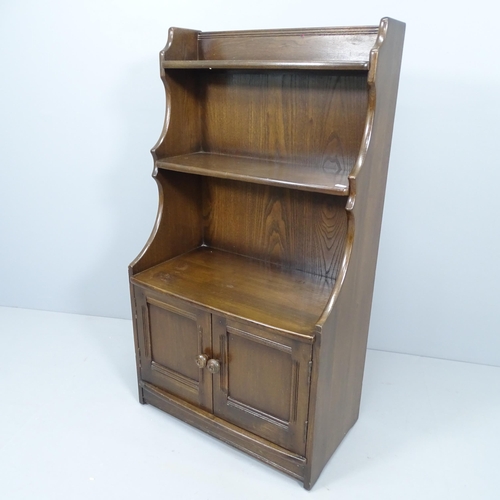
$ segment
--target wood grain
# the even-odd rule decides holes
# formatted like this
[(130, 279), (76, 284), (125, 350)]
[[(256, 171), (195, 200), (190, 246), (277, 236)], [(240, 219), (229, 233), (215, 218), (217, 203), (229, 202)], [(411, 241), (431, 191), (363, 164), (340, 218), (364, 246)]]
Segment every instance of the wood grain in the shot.
[(166, 60), (161, 63), (161, 67), (165, 69), (265, 69), (273, 70), (280, 69), (319, 70), (368, 70), (368, 61), (362, 60), (337, 61), (333, 60), (317, 61), (285, 61), (281, 60), (277, 61), (251, 60), (235, 60)]
[[(279, 426), (287, 426), (290, 420), (292, 369), (291, 348), (288, 353), (278, 347), (284, 344), (266, 344), (260, 341), (261, 336), (256, 339), (243, 330), (232, 329), (227, 331), (227, 348), (228, 356), (231, 360), (230, 371), (231, 385), (228, 389), (228, 397), (233, 403), (239, 403), (248, 408), (261, 413), (267, 419)], [(272, 381), (281, 380), (279, 389), (281, 396), (277, 397), (276, 389), (273, 389)], [(249, 373), (253, 374), (250, 378)]]
[(177, 155), (189, 153), (200, 150), (201, 146), (201, 126), (199, 118), (200, 111), (199, 90), (199, 82), (196, 71), (172, 70), (163, 74), (162, 78), (165, 87), (166, 105), (165, 123), (160, 137), (157, 143), (152, 149), (152, 154), (155, 159), (170, 155)]
[[(311, 345), (300, 341), (300, 339), (286, 337), (263, 327), (213, 316), (213, 331), (214, 347), (219, 345), (218, 339), (223, 339), (224, 352), (214, 351), (214, 355), (223, 360), (221, 373), (214, 377), (214, 414), (240, 427), (269, 440), (293, 452), (303, 455), (305, 451), (305, 440), (304, 429), (307, 413), (309, 394), (308, 379), (308, 362), (311, 357)], [(225, 388), (221, 382), (223, 377), (228, 382)]]
[(202, 151), (259, 158), (275, 161), (290, 161), (332, 173), (347, 174), (353, 167), (358, 153), (363, 130), (363, 120), (366, 115), (367, 103), (366, 73), (362, 72), (330, 72), (270, 71), (266, 72), (250, 71), (215, 70), (205, 73), (200, 89), (202, 132)]
[(220, 179), (206, 179), (204, 186), (204, 241), (208, 246), (251, 257), (288, 268), (331, 278), (337, 277), (344, 253), (347, 222), (343, 199), (333, 196)]
[(241, 318), (249, 318), (254, 322), (283, 330), (291, 335), (313, 339), (315, 325), (324, 308), (331, 293), (334, 280), (297, 271), (286, 270), (274, 265), (206, 247), (202, 247), (170, 260), (136, 275), (132, 279), (133, 284), (168, 295), (183, 298), (190, 302), (214, 311)]
[(377, 27), (373, 26), (346, 28), (316, 28), (296, 30), (263, 30), (232, 32), (208, 32), (200, 33), (198, 37), (199, 41), (198, 55), (199, 59), (245, 60), (249, 59), (258, 60), (276, 60), (277, 54), (282, 61), (299, 60), (318, 60), (322, 61), (335, 60), (343, 60), (368, 61), (369, 51), (374, 44), (377, 34)]
[(363, 142), (367, 149), (361, 152), (354, 179), (356, 185), (352, 192), (349, 217), (350, 225), (354, 232), (351, 255), (344, 275), (339, 276), (339, 292), (332, 308), (326, 310), (320, 343), (315, 345), (317, 362), (314, 367), (311, 400), (311, 422), (308, 446), (308, 463), (304, 485), (309, 490), (317, 479), (321, 471), (348, 431), (358, 419), (377, 257), (392, 134), (405, 29), (405, 24), (391, 19), (383, 19), (381, 23), (381, 33), (372, 56), (372, 74), (370, 80), (370, 105), (367, 117), (366, 135)]
[(199, 335), (196, 315), (189, 315), (185, 310), (173, 309), (156, 301), (148, 304), (150, 330), (154, 333), (151, 337), (152, 341), (152, 361), (195, 381), (199, 382), (200, 371), (194, 362), (195, 356), (203, 351), (199, 347)]
[(137, 289), (136, 298), (140, 311), (140, 319), (143, 325), (139, 339), (141, 354), (141, 378), (206, 410), (212, 410), (212, 383), (210, 375), (199, 369), (195, 363), (195, 358), (198, 354), (211, 353), (211, 318), (209, 314), (174, 298), (149, 296)]
[(201, 245), (203, 240), (202, 225), (202, 185), (200, 177), (161, 170), (156, 170), (153, 175), (157, 183), (159, 191), (159, 205), (156, 220), (151, 234), (145, 246), (129, 267), (129, 275), (133, 275), (182, 253), (189, 251)]
[(170, 170), (214, 177), (237, 180), (281, 187), (291, 187), (295, 189), (332, 194), (342, 196), (347, 196), (349, 191), (348, 173), (317, 165), (305, 165), (300, 163), (272, 161), (259, 158), (253, 158), (231, 155), (201, 152), (171, 157), (156, 162), (157, 167)]
[(243, 451), (273, 467), (299, 480), (303, 480), (306, 460), (301, 456), (241, 428), (215, 416), (211, 413), (199, 409), (183, 400), (172, 395), (150, 384), (142, 382), (141, 387), (144, 393), (145, 401), (161, 409), (219, 439)]
[(166, 94), (166, 116), (161, 136), (152, 151), (155, 162), (154, 176), (159, 186), (159, 210), (148, 244), (129, 267), (140, 400), (154, 405), (297, 478), (309, 489), (358, 416), (371, 304), (405, 24), (384, 17), (378, 27), (365, 27), (209, 32), (172, 28), (159, 61)]

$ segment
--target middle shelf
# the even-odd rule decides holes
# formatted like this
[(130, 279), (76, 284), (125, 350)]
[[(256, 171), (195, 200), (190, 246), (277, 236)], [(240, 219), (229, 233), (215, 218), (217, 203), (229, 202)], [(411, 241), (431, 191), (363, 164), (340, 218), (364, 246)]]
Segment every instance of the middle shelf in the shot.
[(274, 161), (256, 158), (205, 152), (196, 152), (190, 154), (175, 156), (155, 161), (158, 168), (194, 174), (276, 186), (343, 196), (347, 196), (349, 192), (348, 173), (339, 171), (331, 167), (318, 165), (314, 166), (291, 162)]
[(276, 265), (208, 247), (200, 247), (189, 252), (162, 263), (136, 275), (131, 279), (134, 284), (159, 293), (167, 293), (203, 307), (289, 332), (307, 338), (313, 338), (316, 324), (330, 298), (335, 280), (328, 278), (294, 270), (285, 269)]

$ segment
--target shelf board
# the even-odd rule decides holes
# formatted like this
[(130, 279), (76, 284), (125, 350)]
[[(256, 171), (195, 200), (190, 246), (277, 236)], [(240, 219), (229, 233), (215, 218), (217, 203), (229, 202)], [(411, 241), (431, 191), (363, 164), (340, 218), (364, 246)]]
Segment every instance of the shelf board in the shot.
[(239, 69), (257, 70), (259, 69), (272, 70), (345, 70), (366, 71), (369, 67), (368, 61), (347, 61), (343, 60), (335, 61), (297, 61), (289, 60), (287, 61), (279, 60), (182, 60), (164, 60), (161, 64), (164, 69)]
[(208, 247), (200, 247), (192, 251), (155, 266), (132, 277), (132, 283), (159, 292), (175, 296), (209, 309), (282, 330), (308, 338), (314, 338), (314, 328), (330, 297), (334, 283), (333, 279), (292, 270), (287, 270), (272, 264)]
[(288, 163), (245, 157), (212, 153), (199, 152), (190, 154), (172, 157), (156, 161), (157, 168), (208, 176), (276, 186), (343, 196), (347, 196), (349, 192), (348, 174), (317, 166), (306, 165), (297, 163)]

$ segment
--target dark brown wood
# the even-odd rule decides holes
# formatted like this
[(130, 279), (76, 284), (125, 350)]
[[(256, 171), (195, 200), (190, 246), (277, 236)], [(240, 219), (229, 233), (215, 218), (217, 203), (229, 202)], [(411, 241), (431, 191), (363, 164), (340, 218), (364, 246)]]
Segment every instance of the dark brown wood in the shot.
[(304, 164), (291, 162), (267, 160), (259, 158), (215, 153), (197, 152), (156, 161), (156, 165), (160, 168), (175, 171), (191, 173), (206, 176), (229, 179), (281, 187), (291, 187), (302, 190), (347, 196), (349, 192), (348, 170), (344, 171), (316, 165), (310, 167)]
[(302, 481), (307, 490), (313, 486), (326, 463), (358, 417), (366, 345), (405, 25), (385, 17), (378, 27), (331, 28), (210, 33), (172, 28), (160, 61), (167, 106), (165, 125), (153, 152), (160, 201), (156, 223), (148, 243), (130, 267), (130, 276), (140, 400), (154, 405)]
[(268, 329), (228, 318), (213, 316), (213, 335), (214, 355), (221, 361), (221, 370), (214, 378), (214, 414), (229, 422), (302, 456), (305, 454), (305, 436), (304, 431), (307, 414), (309, 394), (308, 377), (308, 363), (311, 359), (312, 349), (311, 345), (298, 339), (287, 337)]
[(383, 19), (380, 28), (380, 34), (371, 55), (371, 67), (368, 80), (370, 97), (366, 128), (358, 161), (350, 176), (351, 193), (347, 208), (349, 216), (349, 234), (347, 246), (345, 267), (339, 275), (336, 289), (321, 321), (322, 332), (317, 346), (313, 377), (316, 382), (310, 398), (316, 402), (311, 408), (307, 473), (304, 483), (307, 489), (313, 486), (327, 461), (358, 418), (378, 247), (393, 126), (405, 28), (405, 24), (391, 19)]
[[(359, 150), (367, 107), (366, 72), (334, 71), (193, 71), (168, 70), (166, 74), (167, 102), (171, 107), (168, 120), (170, 129), (175, 131), (155, 148), (156, 165), (160, 168), (192, 173), (343, 195), (348, 195), (348, 175), (355, 163)], [(176, 120), (201, 115), (183, 127), (178, 127)], [(173, 101), (171, 95), (177, 95)]]
[[(333, 175), (331, 185), (335, 184), (335, 175), (350, 172), (356, 159), (363, 132), (363, 120), (366, 115), (366, 72), (312, 71), (227, 71), (205, 71), (204, 84), (200, 86), (203, 151), (230, 154), (280, 161), (298, 163), (311, 168), (313, 174), (320, 170)], [(345, 108), (351, 110), (346, 117)]]
[(206, 309), (239, 318), (248, 319), (261, 324), (287, 332), (299, 337), (313, 338), (315, 326), (330, 297), (334, 281), (326, 277), (287, 269), (257, 260), (207, 247), (202, 247), (151, 268), (133, 277), (132, 283), (144, 289), (181, 298)]
[(155, 170), (153, 175), (158, 184), (159, 194), (159, 205), (157, 218), (151, 235), (144, 248), (136, 259), (129, 265), (129, 275), (133, 275), (183, 253), (187, 252), (201, 245), (203, 241), (202, 222), (202, 186), (200, 178), (174, 172), (167, 172)]
[(298, 455), (271, 442), (215, 416), (211, 413), (198, 408), (150, 384), (140, 381), (140, 386), (144, 393), (145, 402), (149, 403), (239, 449), (277, 469), (290, 475), (300, 480), (304, 477), (304, 472), (306, 460), (303, 456)]
[(210, 314), (183, 302), (170, 297), (161, 297), (161, 301), (155, 297), (137, 293), (138, 314), (142, 327), (139, 341), (142, 363), (142, 379), (150, 383), (208, 411), (212, 411), (212, 381), (210, 376), (205, 370), (199, 369), (195, 361), (196, 356), (204, 353), (211, 355), (211, 319)]
[[(204, 241), (209, 246), (276, 264), (283, 268), (299, 270), (317, 276), (323, 276), (335, 279), (341, 266), (344, 254), (347, 219), (345, 208), (345, 200), (337, 197), (300, 191), (218, 179), (207, 179), (204, 190)], [(308, 304), (307, 308), (314, 307)]]
[[(198, 116), (200, 112), (200, 104), (198, 94), (198, 72), (188, 70), (186, 71), (179, 71), (163, 72), (162, 77), (165, 86), (166, 96), (166, 106), (168, 111), (165, 118), (164, 131), (157, 144), (152, 150), (153, 158), (161, 158), (168, 155), (180, 155), (201, 150), (201, 124)], [(187, 120), (186, 117), (197, 118)]]
[[(214, 32), (199, 33), (198, 41), (198, 60), (227, 60), (236, 61), (241, 60), (286, 61), (357, 61), (368, 62), (370, 50), (373, 46), (378, 32), (377, 27), (371, 26), (361, 27), (321, 28), (269, 30)], [(169, 56), (168, 59), (178, 59), (178, 57)]]
[(368, 61), (333, 61), (329, 60), (321, 61), (285, 61), (241, 60), (237, 61), (233, 60), (178, 60), (172, 61), (168, 60), (161, 63), (162, 68), (169, 69), (247, 69), (264, 69), (268, 70), (277, 69), (285, 69), (324, 70), (368, 70)]

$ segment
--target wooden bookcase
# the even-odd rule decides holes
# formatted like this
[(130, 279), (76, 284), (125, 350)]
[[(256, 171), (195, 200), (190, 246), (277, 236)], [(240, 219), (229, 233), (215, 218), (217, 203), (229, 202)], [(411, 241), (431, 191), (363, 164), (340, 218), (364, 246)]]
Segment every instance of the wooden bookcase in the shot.
[(162, 135), (153, 150), (155, 178), (159, 187), (159, 213), (150, 239), (130, 267), (130, 276), (140, 402), (150, 403), (302, 481), (307, 490), (313, 486), (325, 464), (358, 417), (375, 269), (404, 35), (404, 24), (384, 17), (379, 26), (361, 27), (227, 32), (207, 32), (170, 28), (167, 45), (160, 55), (161, 74), (166, 90), (166, 117)]

